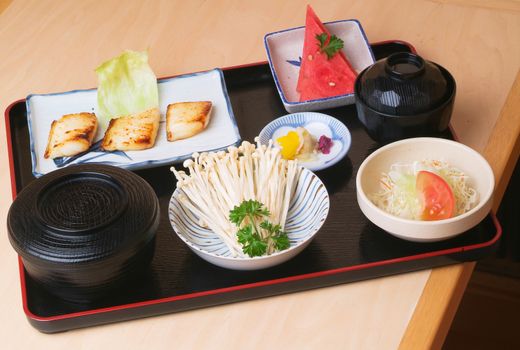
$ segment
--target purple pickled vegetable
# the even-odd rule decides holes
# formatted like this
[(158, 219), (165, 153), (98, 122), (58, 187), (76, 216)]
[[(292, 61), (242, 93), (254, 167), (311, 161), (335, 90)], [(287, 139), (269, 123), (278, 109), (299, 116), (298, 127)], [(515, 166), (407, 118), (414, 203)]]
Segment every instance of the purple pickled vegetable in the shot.
[(329, 154), (333, 143), (332, 139), (324, 135), (321, 135), (318, 142), (318, 149), (321, 153), (325, 154)]

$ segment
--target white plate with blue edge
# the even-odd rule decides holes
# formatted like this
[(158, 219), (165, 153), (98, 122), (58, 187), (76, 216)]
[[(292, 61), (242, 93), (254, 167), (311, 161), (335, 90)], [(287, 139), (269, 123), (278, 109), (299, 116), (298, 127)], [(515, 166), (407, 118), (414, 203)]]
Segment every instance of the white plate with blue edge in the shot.
[(233, 257), (229, 249), (219, 236), (209, 229), (199, 224), (199, 218), (178, 198), (183, 192), (179, 189), (175, 190), (170, 200), (168, 213), (170, 222), (178, 237), (198, 256), (210, 263), (224, 268), (236, 270), (258, 270), (278, 265), (294, 257), (306, 248), (311, 242), (327, 218), (330, 206), (329, 194), (320, 179), (312, 172), (304, 168), (300, 173), (294, 194), (290, 201), (287, 219), (284, 230), (288, 235), (291, 244), (288, 249), (265, 256), (249, 257)]
[[(26, 102), (33, 176), (38, 177), (57, 169), (73, 164), (97, 163), (117, 166), (133, 170), (177, 163), (181, 162), (191, 156), (193, 152), (211, 151), (224, 149), (232, 145), (238, 145), (241, 141), (239, 131), (233, 114), (222, 71), (217, 69), (202, 72), (177, 76), (158, 80), (159, 104), (161, 119), (158, 133), (154, 147), (145, 150), (104, 152), (99, 150), (99, 146), (104, 134), (105, 130), (100, 127), (89, 151), (73, 157), (64, 157), (56, 159), (45, 159), (44, 154), (52, 121), (57, 120), (66, 114), (85, 112), (97, 113), (97, 89), (77, 90), (60, 93), (28, 95)], [(211, 101), (213, 105), (209, 124), (204, 131), (190, 138), (171, 142), (167, 141), (165, 127), (165, 115), (168, 104), (186, 101), (204, 101)]]
[[(347, 94), (301, 102), (299, 100), (299, 94), (296, 90), (303, 48), (305, 27), (301, 26), (266, 34), (264, 40), (268, 61), (278, 92), (287, 112), (292, 113), (306, 111), (313, 111), (347, 105), (355, 103), (354, 92)], [(330, 32), (344, 41), (344, 46), (342, 50), (355, 71), (358, 73), (376, 61), (365, 33), (359, 21), (351, 19), (323, 23)]]
[(329, 154), (316, 153), (314, 159), (307, 161), (298, 161), (302, 166), (313, 171), (318, 171), (329, 167), (335, 164), (345, 157), (351, 145), (351, 134), (347, 127), (339, 120), (326, 114), (314, 112), (302, 112), (283, 116), (272, 121), (263, 128), (259, 135), (259, 139), (260, 143), (266, 145), (272, 140), (274, 145), (278, 147), (277, 139), (298, 127), (304, 127), (317, 140), (323, 135), (331, 138), (333, 143)]

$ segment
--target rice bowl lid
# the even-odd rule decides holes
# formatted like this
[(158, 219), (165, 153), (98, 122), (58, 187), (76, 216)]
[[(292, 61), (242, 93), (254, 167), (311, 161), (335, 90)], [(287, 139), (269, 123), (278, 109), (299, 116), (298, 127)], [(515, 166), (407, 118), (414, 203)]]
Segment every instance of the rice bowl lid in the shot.
[(159, 215), (159, 205), (157, 197), (150, 185), (139, 176), (126, 170), (106, 165), (89, 164), (72, 166), (52, 172), (32, 182), (18, 194), (9, 211), (7, 221), (9, 238), (13, 247), (23, 258), (31, 261), (72, 264), (96, 262), (112, 256), (133, 255), (154, 237)]
[(378, 112), (390, 115), (411, 115), (426, 112), (434, 109), (450, 99), (454, 88), (454, 81), (450, 74), (442, 67), (432, 62), (427, 61), (415, 54), (402, 52), (393, 54), (388, 57), (378, 61), (359, 74), (355, 87), (357, 96), (369, 107)]

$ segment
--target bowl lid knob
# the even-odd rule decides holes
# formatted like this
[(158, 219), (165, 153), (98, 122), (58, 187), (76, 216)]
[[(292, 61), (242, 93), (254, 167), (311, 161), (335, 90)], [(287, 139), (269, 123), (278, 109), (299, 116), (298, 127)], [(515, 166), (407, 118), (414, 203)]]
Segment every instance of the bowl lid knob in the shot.
[(423, 74), (425, 71), (425, 63), (423, 59), (419, 56), (411, 53), (404, 52), (401, 52), (390, 55), (385, 62), (385, 70), (393, 77), (399, 79), (411, 79)]

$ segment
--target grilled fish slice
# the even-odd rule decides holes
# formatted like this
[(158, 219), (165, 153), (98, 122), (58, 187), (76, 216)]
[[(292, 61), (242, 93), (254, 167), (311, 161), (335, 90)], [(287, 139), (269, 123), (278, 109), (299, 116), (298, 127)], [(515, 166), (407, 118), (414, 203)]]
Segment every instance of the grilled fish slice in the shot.
[(73, 156), (77, 154), (88, 150), (91, 145), (97, 131), (98, 123), (95, 113), (80, 113), (63, 115), (59, 120), (52, 122), (47, 145), (43, 158), (49, 158), (53, 159), (59, 157), (64, 157)]
[(119, 150), (124, 151), (148, 149), (154, 146), (159, 126), (160, 112), (156, 107), (136, 115), (127, 116), (111, 119), (108, 127), (106, 131), (100, 148), (107, 151), (112, 151)]
[(207, 126), (210, 120), (210, 116), (212, 107), (212, 102), (208, 101), (200, 101), (196, 102), (182, 102), (169, 104), (167, 108), (166, 119), (166, 123), (167, 141), (174, 141), (188, 138), (197, 134), (204, 130)]

